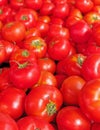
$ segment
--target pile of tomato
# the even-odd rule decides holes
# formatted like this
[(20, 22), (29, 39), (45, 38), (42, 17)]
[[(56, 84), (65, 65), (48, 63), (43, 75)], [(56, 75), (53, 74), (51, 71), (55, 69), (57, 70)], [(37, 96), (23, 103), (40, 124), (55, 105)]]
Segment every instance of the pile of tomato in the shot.
[(0, 129), (3, 130), (81, 130), (100, 130), (100, 0), (0, 0)]

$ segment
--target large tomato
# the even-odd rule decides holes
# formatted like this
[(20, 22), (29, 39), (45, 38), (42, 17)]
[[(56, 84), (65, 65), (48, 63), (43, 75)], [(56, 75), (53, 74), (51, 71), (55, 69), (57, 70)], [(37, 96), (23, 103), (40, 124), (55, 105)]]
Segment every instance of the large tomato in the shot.
[(88, 117), (91, 121), (100, 122), (100, 99), (99, 101), (100, 95), (99, 96), (100, 86), (100, 79), (96, 78), (98, 79), (91, 80), (87, 82), (81, 90), (80, 92), (79, 99), (79, 105), (84, 114)]
[(88, 22), (84, 22), (86, 21), (82, 19), (83, 20), (77, 20), (79, 21), (75, 22), (76, 23), (69, 27), (71, 28), (69, 28), (71, 39), (76, 43), (81, 43), (79, 44), (84, 43), (85, 43), (90, 39), (91, 35), (92, 31), (91, 33), (91, 29), (90, 26), (86, 23)]
[(45, 57), (43, 58), (39, 58), (38, 60), (38, 64), (40, 68), (40, 70), (45, 70), (50, 72), (54, 74), (56, 70), (56, 65), (55, 61), (49, 58), (49, 57)]
[(25, 33), (26, 31), (25, 27), (23, 23), (16, 21), (12, 21), (14, 22), (9, 22), (5, 24), (2, 28), (2, 35), (5, 40), (9, 41), (14, 43), (22, 41), (25, 37)]
[(49, 123), (43, 119), (39, 117), (33, 116), (27, 116), (20, 118), (17, 122), (17, 124), (20, 130), (30, 130), (28, 129), (37, 130), (54, 130), (54, 127)]
[(58, 128), (58, 130), (81, 130), (79, 129), (84, 130), (90, 130), (91, 124), (90, 122), (83, 113), (82, 113), (80, 108), (73, 106), (65, 106), (67, 107), (63, 107), (58, 113), (56, 119), (57, 124)]
[(24, 107), (25, 95), (26, 97), (25, 91), (20, 89), (14, 88), (14, 86), (10, 86), (12, 87), (9, 87), (4, 90), (0, 93), (0, 112), (3, 112), (10, 115), (13, 119), (17, 119), (23, 115), (24, 111)]
[(60, 89), (62, 93), (65, 106), (66, 105), (79, 105), (78, 100), (78, 98), (80, 91), (86, 82), (82, 77), (75, 75), (71, 76), (70, 76), (64, 79), (64, 81), (63, 81)]
[(48, 85), (41, 85), (41, 86), (33, 88), (28, 94), (26, 97), (25, 102), (25, 111), (27, 115), (33, 115), (42, 117), (43, 119), (48, 121), (50, 122), (54, 120), (58, 111), (62, 105), (63, 101), (62, 95), (60, 91), (55, 87)]
[(52, 39), (51, 40), (48, 44), (48, 50), (47, 50), (50, 57), (51, 58), (54, 60), (57, 60), (58, 61), (63, 59), (68, 56), (69, 52), (71, 47), (70, 42), (67, 38), (60, 37), (56, 37)]
[(0, 129), (3, 130), (7, 130), (9, 128), (11, 130), (19, 130), (17, 124), (13, 118), (7, 114), (5, 114), (1, 112), (0, 113)]
[(47, 45), (45, 41), (42, 37), (34, 36), (31, 37), (26, 39), (25, 39), (23, 44), (23, 48), (27, 48), (26, 49), (34, 51), (35, 55), (36, 53), (37, 58), (41, 58), (45, 56), (47, 49)]
[(14, 85), (15, 87), (23, 89), (31, 88), (34, 84), (36, 84), (40, 76), (40, 71), (37, 63), (36, 62), (32, 63), (28, 61), (26, 61), (22, 63), (16, 62), (16, 64), (12, 65), (10, 68), (10, 72), (9, 74), (10, 80)]
[(84, 79), (88, 81), (89, 80), (93, 79), (100, 78), (100, 54), (95, 54), (97, 53), (93, 54), (87, 57), (84, 61), (82, 65), (81, 74), (84, 78)]
[(36, 11), (32, 9), (28, 8), (20, 8), (17, 12), (15, 16), (15, 21), (19, 21), (23, 23), (27, 29), (31, 28), (35, 26), (38, 19), (38, 15)]

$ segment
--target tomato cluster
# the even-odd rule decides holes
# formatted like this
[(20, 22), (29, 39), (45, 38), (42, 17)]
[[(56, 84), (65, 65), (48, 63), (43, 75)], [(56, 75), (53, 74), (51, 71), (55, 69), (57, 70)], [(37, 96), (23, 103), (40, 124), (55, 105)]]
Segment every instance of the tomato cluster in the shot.
[(0, 0), (0, 129), (3, 130), (69, 130), (100, 130), (100, 0)]

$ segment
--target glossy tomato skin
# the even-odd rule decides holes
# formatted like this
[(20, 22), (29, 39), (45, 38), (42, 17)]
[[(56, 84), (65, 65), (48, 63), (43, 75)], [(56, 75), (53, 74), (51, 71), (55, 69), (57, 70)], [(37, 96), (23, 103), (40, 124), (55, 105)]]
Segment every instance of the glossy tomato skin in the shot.
[(10, 71), (9, 67), (1, 67), (0, 70), (0, 92), (11, 86), (11, 83), (9, 77), (9, 69)]
[(79, 10), (83, 13), (86, 13), (92, 10), (92, 9), (94, 5), (93, 1), (91, 0), (79, 0), (81, 1), (77, 0), (75, 2), (75, 6), (79, 9), (81, 9)]
[(54, 74), (46, 70), (41, 70), (40, 76), (39, 79), (35, 85), (35, 87), (38, 86), (44, 85), (48, 85), (52, 86), (57, 87), (57, 81), (54, 75), (52, 75)]
[[(67, 107), (63, 107), (58, 113), (56, 119), (57, 124), (58, 128), (58, 130), (68, 130), (66, 129), (71, 130), (81, 130), (79, 129), (84, 130), (90, 130), (91, 124), (90, 122), (86, 117), (81, 111), (81, 109), (75, 106), (65, 106)], [(78, 121), (80, 122), (77, 122)]]
[(37, 63), (36, 62), (32, 63), (31, 63), (27, 61), (22, 63), (20, 64), (21, 63), (17, 63), (11, 66), (10, 68), (10, 72), (9, 74), (10, 80), (14, 85), (16, 87), (21, 89), (25, 89), (30, 88), (35, 84), (36, 84), (40, 76), (40, 71)]
[(27, 0), (24, 0), (26, 7), (31, 8), (34, 10), (39, 10), (41, 7), (43, 3), (43, 1), (41, 0), (29, 0), (31, 1)]
[[(64, 62), (64, 67), (63, 67), (65, 74), (69, 76), (74, 75), (79, 75), (80, 77), (81, 73), (82, 65), (86, 57), (86, 56), (81, 53), (78, 53), (74, 54), (68, 57), (64, 60), (65, 64)], [(58, 70), (59, 68), (59, 64), (61, 63), (58, 63)]]
[(67, 57), (71, 47), (70, 46), (70, 41), (68, 39), (61, 37), (56, 37), (52, 39), (48, 44), (48, 53), (51, 59), (52, 57), (53, 60), (57, 60), (58, 61), (64, 59), (66, 57)]
[(36, 55), (37, 58), (41, 58), (45, 56), (47, 49), (47, 45), (45, 41), (42, 37), (36, 36), (32, 36), (32, 37), (25, 39), (23, 44), (23, 48), (33, 51)]
[(4, 63), (6, 60), (6, 52), (4, 44), (1, 42), (0, 43), (0, 64)]
[(93, 54), (87, 57), (84, 61), (82, 65), (81, 73), (84, 78), (84, 79), (88, 81), (93, 79), (100, 78), (100, 64), (99, 66), (100, 60), (100, 54), (95, 54), (97, 53)]
[(0, 113), (0, 129), (3, 130), (7, 130), (9, 128), (11, 130), (18, 130), (18, 128), (17, 124), (13, 118), (7, 114), (5, 114), (1, 112)]
[(16, 21), (12, 21), (14, 22), (9, 22), (4, 25), (2, 29), (2, 35), (5, 41), (6, 40), (14, 43), (22, 41), (24, 39), (26, 30), (24, 24), (20, 22)]
[(25, 7), (25, 5), (24, 0), (19, 1), (15, 0), (11, 0), (10, 2), (9, 0), (11, 8), (15, 9), (16, 11), (20, 9), (21, 8)]
[(15, 21), (19, 21), (23, 23), (25, 25), (26, 29), (27, 29), (31, 28), (35, 26), (38, 19), (38, 15), (36, 11), (29, 8), (20, 8), (16, 14), (15, 17)]
[(84, 114), (88, 117), (91, 121), (100, 122), (100, 109), (99, 111), (100, 105), (99, 96), (98, 92), (99, 94), (100, 84), (100, 79), (96, 78), (98, 79), (91, 80), (87, 82), (81, 90), (79, 97), (79, 105)]
[[(25, 97), (26, 95), (24, 90), (19, 89), (15, 88), (12, 86), (10, 87), (9, 87), (4, 90), (0, 93), (0, 112), (3, 112), (10, 115), (13, 119), (17, 119), (23, 115), (24, 111), (24, 103)], [(4, 106), (6, 107), (3, 107)]]
[(33, 116), (28, 116), (20, 118), (17, 122), (17, 124), (20, 130), (26, 130), (31, 129), (35, 129), (48, 130), (55, 130), (53, 126), (49, 123), (43, 119), (39, 117)]
[(43, 57), (45, 58), (39, 58), (38, 60), (38, 64), (40, 68), (40, 70), (45, 70), (50, 72), (54, 74), (56, 70), (56, 65), (55, 61), (48, 57)]
[(62, 83), (60, 90), (62, 92), (63, 98), (64, 101), (63, 101), (65, 105), (75, 105), (79, 106), (78, 99), (78, 98), (80, 91), (83, 87), (86, 82), (84, 79), (79, 76), (75, 75), (71, 76), (70, 76), (64, 79), (64, 81)]
[(91, 29), (87, 23), (83, 20), (78, 20), (76, 23), (69, 27), (71, 28), (69, 28), (71, 39), (72, 37), (73, 42), (78, 43), (82, 44), (80, 43), (86, 43), (89, 39), (91, 36), (91, 32), (92, 34)]
[(33, 88), (26, 97), (25, 102), (25, 111), (27, 115), (39, 116), (43, 118), (43, 119), (48, 121), (49, 122), (53, 121), (55, 118), (58, 111), (62, 105), (63, 101), (62, 95), (61, 93), (56, 87), (48, 85), (41, 85), (41, 86)]

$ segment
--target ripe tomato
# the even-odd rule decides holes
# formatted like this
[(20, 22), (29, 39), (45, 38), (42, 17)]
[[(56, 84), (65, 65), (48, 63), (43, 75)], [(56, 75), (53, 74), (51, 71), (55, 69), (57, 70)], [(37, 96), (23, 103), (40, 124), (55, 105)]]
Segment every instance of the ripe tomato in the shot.
[(91, 130), (100, 130), (100, 123), (96, 123), (94, 122), (91, 127)]
[[(75, 54), (74, 54), (68, 57), (64, 60), (64, 64), (63, 69), (65, 74), (69, 76), (74, 75), (79, 75), (80, 77), (81, 73), (82, 65), (84, 61), (86, 58), (86, 56), (81, 53), (77, 53)], [(59, 69), (59, 64), (62, 64), (58, 62), (58, 63), (57, 67), (58, 65), (57, 70)]]
[(0, 67), (0, 92), (7, 88), (11, 86), (11, 83), (9, 79), (9, 69), (10, 71), (9, 67), (4, 67), (4, 65), (1, 69)]
[(27, 116), (20, 118), (17, 122), (17, 124), (20, 130), (26, 130), (30, 129), (39, 130), (54, 130), (54, 127), (49, 123), (43, 119), (39, 117), (33, 116)]
[(9, 74), (10, 80), (14, 86), (21, 89), (25, 89), (30, 88), (35, 84), (36, 84), (39, 79), (40, 75), (40, 72), (38, 64), (36, 62), (32, 63), (31, 63), (27, 61), (26, 61), (22, 63), (20, 63), (18, 62), (10, 67), (10, 72)]
[(9, 128), (11, 130), (19, 130), (17, 124), (13, 118), (7, 114), (5, 114), (1, 112), (0, 113), (0, 129), (3, 130), (7, 130)]
[(2, 28), (2, 33), (1, 31), (4, 40), (6, 40), (14, 43), (22, 41), (25, 37), (25, 33), (26, 31), (25, 27), (23, 23), (16, 21), (12, 21), (14, 22), (9, 22), (5, 24)]
[(88, 80), (97, 79), (95, 78), (100, 78), (100, 63), (99, 65), (100, 61), (100, 54), (95, 54), (97, 53), (93, 54), (87, 57), (84, 61), (82, 65), (81, 74), (84, 78), (84, 79), (88, 81)]
[(83, 20), (77, 20), (79, 21), (75, 22), (76, 23), (69, 27), (71, 28), (69, 28), (71, 39), (74, 41), (72, 42), (78, 43), (82, 44), (80, 43), (86, 43), (89, 39), (91, 37), (91, 33), (92, 33), (90, 26), (86, 23), (88, 22), (86, 22), (82, 19)]
[(70, 8), (68, 3), (67, 5), (67, 1), (66, 3), (62, 3), (56, 4), (54, 9), (53, 10), (52, 16), (53, 15), (55, 17), (62, 18), (60, 19), (65, 19), (69, 14)]
[(21, 48), (18, 49), (12, 53), (11, 57), (10, 58), (9, 63), (12, 67), (12, 65), (17, 63), (21, 63), (21, 64), (25, 62), (29, 62), (32, 63), (37, 62), (37, 60), (36, 56), (34, 52), (26, 49), (19, 49)]
[(91, 80), (87, 82), (86, 83), (82, 89), (81, 89), (79, 97), (79, 105), (82, 111), (89, 119), (90, 120), (96, 122), (100, 122), (100, 102), (99, 98), (100, 98), (99, 94), (100, 86), (100, 80), (98, 77), (97, 79)]
[(61, 37), (54, 37), (56, 38), (52, 38), (50, 42), (48, 44), (48, 50), (47, 50), (50, 57), (51, 58), (54, 60), (57, 60), (58, 61), (63, 59), (68, 56), (71, 46), (70, 48), (70, 41), (68, 39)]
[(91, 11), (94, 5), (93, 1), (91, 0), (75, 0), (75, 6), (79, 9), (81, 9), (79, 10), (83, 13), (87, 13), (87, 12)]
[(25, 102), (25, 111), (27, 115), (39, 116), (43, 118), (43, 119), (48, 121), (49, 122), (53, 121), (55, 118), (58, 111), (62, 105), (63, 101), (62, 95), (60, 91), (57, 88), (52, 86), (52, 87), (49, 85), (41, 85), (40, 87), (36, 87), (31, 90), (26, 97)]
[(57, 115), (56, 120), (58, 128), (58, 130), (81, 130), (79, 129), (84, 130), (90, 130), (91, 124), (90, 122), (83, 113), (82, 113), (80, 108), (73, 106), (65, 106), (67, 107), (63, 107), (62, 110), (61, 108)]
[(34, 10), (39, 10), (41, 7), (43, 3), (43, 1), (41, 0), (24, 0), (25, 4), (27, 8), (32, 8)]
[(11, 7), (12, 8), (18, 11), (19, 9), (25, 7), (25, 5), (24, 0), (19, 0), (21, 1), (16, 0), (12, 0), (8, 2), (11, 2), (9, 3)]
[(75, 75), (71, 76), (70, 76), (65, 79), (64, 80), (62, 83), (60, 90), (62, 92), (63, 98), (64, 101), (63, 101), (65, 105), (79, 105), (78, 100), (78, 98), (80, 91), (86, 82), (82, 77)]
[(6, 61), (6, 50), (4, 45), (1, 41), (0, 44), (0, 64), (1, 64)]
[(56, 65), (55, 61), (51, 59), (48, 57), (47, 58), (43, 57), (45, 58), (40, 58), (38, 59), (38, 63), (40, 70), (45, 70), (50, 72), (54, 74), (56, 70)]
[(17, 119), (19, 118), (23, 115), (24, 111), (24, 105), (25, 95), (26, 97), (25, 91), (24, 91), (20, 89), (15, 88), (12, 86), (10, 87), (9, 87), (4, 90), (0, 93), (0, 112), (2, 112), (10, 115), (13, 119)]
[(23, 48), (27, 48), (26, 49), (34, 51), (35, 55), (36, 53), (37, 58), (41, 58), (45, 56), (47, 49), (47, 45), (45, 41), (42, 37), (34, 36), (33, 36), (29, 38), (24, 40), (23, 44)]
[[(54, 75), (52, 75), (54, 74), (46, 70), (42, 70), (40, 75), (39, 79), (35, 85), (35, 87), (38, 86), (44, 85), (48, 85), (52, 86), (57, 87), (57, 81)], [(33, 87), (34, 87), (34, 86), (33, 85)]]
[(36, 11), (32, 9), (28, 8), (20, 8), (17, 12), (15, 16), (15, 21), (19, 21), (23, 23), (25, 25), (26, 29), (28, 29), (34, 27), (35, 27), (36, 23), (38, 19), (38, 15)]

